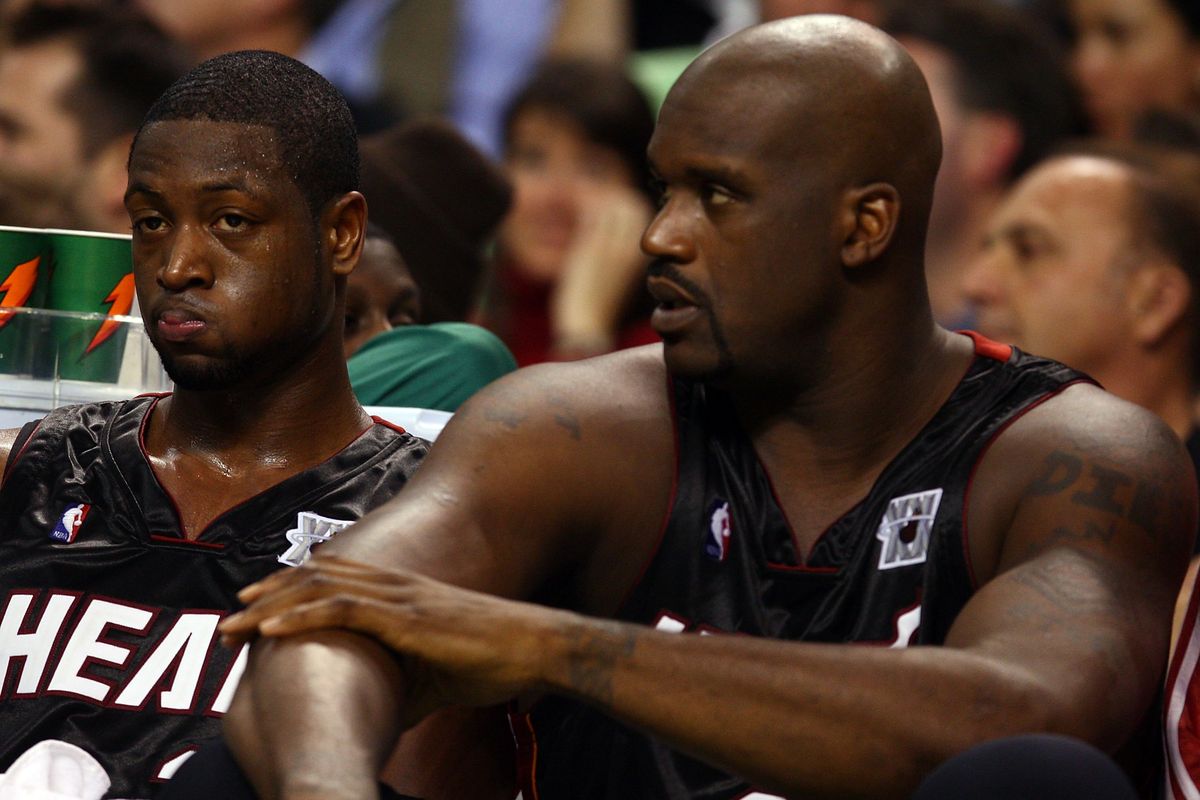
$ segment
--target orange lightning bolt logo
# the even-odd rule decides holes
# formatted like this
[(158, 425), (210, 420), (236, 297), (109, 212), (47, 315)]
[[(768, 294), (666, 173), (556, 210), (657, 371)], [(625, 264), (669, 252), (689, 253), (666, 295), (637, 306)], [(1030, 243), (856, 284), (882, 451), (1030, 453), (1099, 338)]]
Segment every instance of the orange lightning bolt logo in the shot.
[(10, 309), (24, 305), (32, 293), (37, 279), (40, 256), (36, 256), (32, 259), (16, 266), (0, 285), (0, 292), (5, 292), (5, 296), (0, 303), (0, 329), (15, 316)]
[[(131, 309), (134, 297), (134, 278), (132, 274), (128, 274), (122, 277), (106, 298), (104, 302), (112, 304), (107, 314), (109, 317), (127, 315)], [(114, 334), (120, 324), (117, 320), (108, 319), (102, 323), (84, 353), (85, 357)]]

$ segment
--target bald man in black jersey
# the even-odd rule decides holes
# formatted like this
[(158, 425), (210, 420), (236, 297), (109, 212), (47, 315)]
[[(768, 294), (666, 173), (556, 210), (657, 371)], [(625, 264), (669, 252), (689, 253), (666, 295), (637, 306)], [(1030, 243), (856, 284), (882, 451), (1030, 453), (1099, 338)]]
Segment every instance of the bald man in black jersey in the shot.
[(1112, 753), (1132, 745), (1160, 686), (1174, 596), (1190, 549), (1197, 500), (1185, 452), (1155, 416), (1106, 394), (1077, 372), (984, 339), (942, 331), (932, 321), (922, 267), (925, 228), (940, 152), (937, 123), (920, 72), (893, 40), (861, 22), (816, 15), (771, 23), (731, 36), (702, 55), (670, 91), (648, 151), (663, 203), (643, 237), (662, 345), (517, 372), (467, 402), (406, 492), (327, 546), (307, 567), (272, 577), (242, 592), (250, 607), (221, 626), (231, 640), (260, 635), (224, 732), (264, 797), (371, 798), (380, 761), (401, 730), (446, 704), (487, 705), (512, 700), (524, 798), (903, 797), (937, 764), (985, 740), (1032, 730), (1071, 734)]

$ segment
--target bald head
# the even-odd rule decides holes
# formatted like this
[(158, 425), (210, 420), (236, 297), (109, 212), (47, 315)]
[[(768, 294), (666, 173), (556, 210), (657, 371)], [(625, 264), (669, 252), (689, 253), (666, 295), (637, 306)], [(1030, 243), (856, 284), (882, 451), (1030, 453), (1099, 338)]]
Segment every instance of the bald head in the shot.
[(905, 206), (906, 226), (923, 238), (933, 186), (941, 156), (940, 130), (926, 83), (917, 65), (896, 41), (878, 29), (851, 18), (829, 15), (806, 15), (755, 26), (723, 40), (702, 54), (675, 84), (663, 108), (663, 118), (682, 108), (704, 105), (710, 114), (739, 126), (752, 123), (770, 137), (761, 143), (765, 149), (805, 159), (827, 171), (832, 187), (882, 182), (896, 186)]
[[(648, 151), (651, 168), (663, 187), (663, 204), (642, 238), (643, 249), (654, 259), (649, 270), (649, 289), (666, 307), (656, 318), (670, 370), (715, 381), (802, 385), (814, 380), (831, 362), (806, 358), (801, 366), (777, 357), (781, 348), (807, 342), (807, 353), (833, 353), (844, 334), (893, 336), (897, 325), (932, 326), (924, 279), (923, 253), (925, 230), (940, 151), (939, 129), (927, 88), (917, 67), (896, 42), (871, 26), (840, 16), (810, 16), (762, 25), (730, 37), (702, 54), (685, 72), (665, 99)], [(893, 311), (898, 306), (909, 310), (900, 323)]]

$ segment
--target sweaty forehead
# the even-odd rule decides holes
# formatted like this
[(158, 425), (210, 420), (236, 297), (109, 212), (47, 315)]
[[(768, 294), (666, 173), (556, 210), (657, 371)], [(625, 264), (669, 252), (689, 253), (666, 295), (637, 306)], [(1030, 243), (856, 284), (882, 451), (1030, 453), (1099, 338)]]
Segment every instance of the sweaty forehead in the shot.
[(236, 177), (266, 183), (288, 178), (275, 132), (266, 126), (198, 119), (194, 120), (167, 120), (155, 122), (145, 127), (137, 137), (130, 158), (129, 167), (131, 178), (136, 174), (173, 173), (207, 178)]

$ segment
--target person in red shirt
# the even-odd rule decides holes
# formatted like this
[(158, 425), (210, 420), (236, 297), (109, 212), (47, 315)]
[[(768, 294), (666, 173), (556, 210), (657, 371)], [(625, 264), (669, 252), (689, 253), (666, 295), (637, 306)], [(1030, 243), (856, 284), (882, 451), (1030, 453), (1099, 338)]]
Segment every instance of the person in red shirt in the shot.
[(479, 321), (499, 334), (521, 365), (582, 357), (658, 340), (647, 322), (652, 303), (642, 284), (646, 261), (638, 242), (652, 215), (644, 153), (654, 126), (651, 111), (642, 93), (616, 66), (576, 60), (546, 61), (510, 105), (505, 120), (505, 166), (514, 187), (514, 206), (500, 227), (494, 272), (481, 300)]

